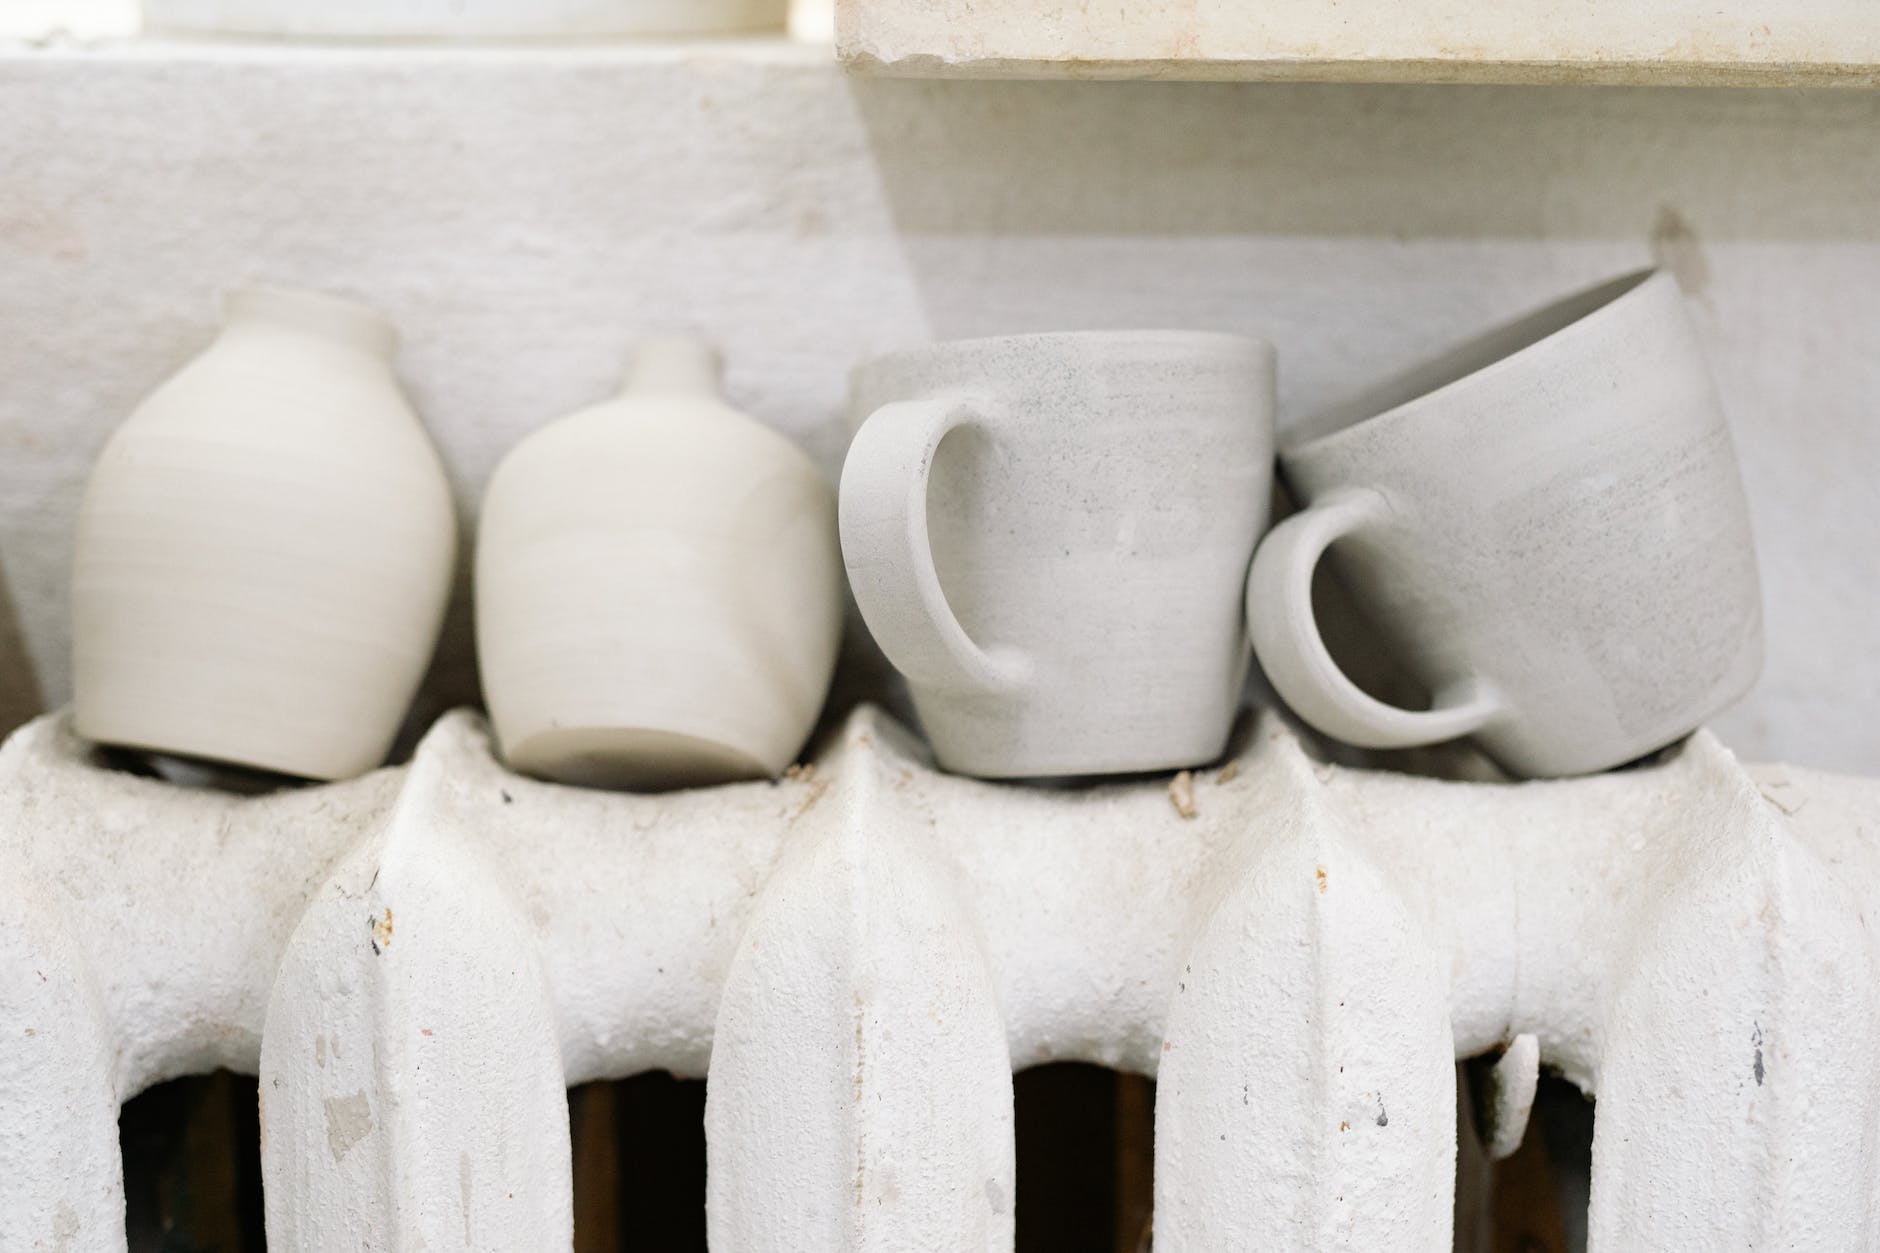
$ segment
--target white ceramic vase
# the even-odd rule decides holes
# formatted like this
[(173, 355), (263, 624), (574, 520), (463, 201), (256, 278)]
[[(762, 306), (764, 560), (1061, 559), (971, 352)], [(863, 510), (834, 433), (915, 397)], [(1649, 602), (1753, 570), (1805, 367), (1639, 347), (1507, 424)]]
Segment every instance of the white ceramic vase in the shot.
[(559, 781), (606, 787), (663, 788), (777, 775), (795, 759), (825, 701), (841, 633), (842, 580), (833, 490), (808, 457), (785, 437), (737, 412), (718, 398), (719, 362), (710, 347), (690, 339), (664, 339), (641, 347), (620, 396), (543, 427), (512, 450), (493, 476), (481, 513), (476, 568), (477, 645), (485, 695), (504, 755), (516, 769)]
[(155, 32), (206, 33), (292, 38), (459, 39), (560, 38), (702, 34), (783, 29), (787, 15), (787, 0), (144, 0), (144, 27)]
[(228, 299), (226, 328), (205, 352), (154, 392), (110, 438), (94, 468), (81, 504), (73, 576), (75, 724), (90, 739), (324, 779), (352, 776), (382, 763), (435, 647), (454, 566), (455, 515), (442, 465), (392, 372), (395, 331), (374, 312), (338, 298), (256, 287)]

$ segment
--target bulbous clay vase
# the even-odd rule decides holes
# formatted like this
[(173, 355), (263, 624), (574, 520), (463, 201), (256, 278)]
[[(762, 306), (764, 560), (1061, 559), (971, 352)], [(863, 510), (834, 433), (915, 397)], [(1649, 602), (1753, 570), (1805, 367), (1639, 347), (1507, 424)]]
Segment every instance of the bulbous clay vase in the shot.
[(781, 435), (731, 409), (718, 396), (719, 362), (708, 345), (669, 338), (642, 346), (618, 398), (552, 423), (520, 443), (497, 468), (483, 505), (475, 568), (479, 658), (485, 694), (502, 750), (514, 768), (551, 779), (594, 786), (651, 789), (777, 775), (799, 752), (826, 697), (841, 633), (842, 587), (833, 490), (806, 455)]
[(300, 292), (254, 287), (229, 298), (226, 328), (206, 351), (153, 393), (111, 437), (96, 463), (81, 505), (73, 577), (76, 727), (91, 739), (322, 779), (352, 776), (382, 763), (435, 647), (453, 569), (456, 519), (442, 465), (392, 372), (395, 331), (381, 316), (347, 301)]

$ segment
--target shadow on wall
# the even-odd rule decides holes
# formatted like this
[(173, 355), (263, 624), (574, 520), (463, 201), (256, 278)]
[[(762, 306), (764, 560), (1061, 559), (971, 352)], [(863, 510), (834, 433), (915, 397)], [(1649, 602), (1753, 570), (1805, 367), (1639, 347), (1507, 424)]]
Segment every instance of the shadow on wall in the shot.
[(0, 737), (43, 711), (42, 698), (35, 673), (28, 656), (4, 569), (0, 567)]
[(1713, 276), (1704, 248), (1741, 242), (1822, 244), (1880, 239), (1868, 189), (1880, 184), (1880, 97), (1866, 92), (1299, 84), (954, 82), (855, 77), (848, 82), (922, 306), (936, 338), (1083, 326), (1167, 325), (1257, 333), (1281, 346), (1281, 426), (1450, 339), (1582, 284), (1654, 260), (1671, 269), (1691, 296), (1705, 300)]
[(1880, 239), (1880, 222), (1866, 201), (1805, 194), (1828, 176), (1853, 187), (1880, 180), (1880, 97), (1848, 91), (1237, 83), (956, 82), (852, 76), (849, 89), (870, 140), (896, 222), (903, 234), (1371, 236), (1400, 239), (1620, 239), (1640, 237), (1663, 204), (1705, 204), (1711, 236), (1771, 242)]

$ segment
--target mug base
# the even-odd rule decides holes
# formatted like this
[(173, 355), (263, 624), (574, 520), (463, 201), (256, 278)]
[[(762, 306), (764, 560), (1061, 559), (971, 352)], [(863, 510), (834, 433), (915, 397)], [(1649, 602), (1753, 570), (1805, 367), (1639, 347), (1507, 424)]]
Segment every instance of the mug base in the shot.
[(1225, 752), (1227, 737), (1225, 732), (1211, 742), (1153, 747), (1123, 747), (1102, 751), (1001, 752), (963, 751), (936, 742), (933, 749), (937, 765), (948, 773), (985, 780), (1018, 781), (1084, 780), (1098, 777), (1159, 774), (1204, 767), (1219, 761)]
[(1555, 729), (1527, 735), (1489, 728), (1477, 733), (1475, 742), (1502, 768), (1516, 778), (1534, 780), (1576, 777), (1601, 773), (1643, 761), (1686, 740), (1720, 714), (1733, 706), (1752, 689), (1762, 670), (1762, 639), (1758, 630), (1749, 646), (1740, 651), (1729, 673), (1717, 682), (1702, 700), (1693, 700), (1681, 713), (1624, 736), (1589, 733), (1576, 740), (1564, 738)]
[(1497, 751), (1495, 744), (1479, 739), (1477, 743), (1484, 753), (1512, 779), (1518, 781), (1543, 781), (1591, 776), (1653, 760), (1664, 751), (1682, 743), (1703, 724), (1697, 723), (1681, 731), (1669, 732), (1612, 745), (1594, 745), (1588, 748)]

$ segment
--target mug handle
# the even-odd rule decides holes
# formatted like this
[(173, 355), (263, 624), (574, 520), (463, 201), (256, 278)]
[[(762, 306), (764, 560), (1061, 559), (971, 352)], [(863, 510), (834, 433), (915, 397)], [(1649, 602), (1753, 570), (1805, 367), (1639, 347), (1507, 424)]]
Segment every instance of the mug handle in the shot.
[(1432, 708), (1424, 711), (1407, 710), (1381, 702), (1360, 689), (1339, 667), (1325, 645), (1313, 611), (1311, 595), (1314, 573), (1326, 549), (1339, 538), (1389, 517), (1390, 509), (1382, 495), (1371, 488), (1338, 490), (1279, 524), (1262, 542), (1251, 565), (1246, 590), (1246, 613), (1255, 652), (1272, 686), (1296, 714), (1322, 732), (1353, 746), (1383, 749), (1433, 744), (1473, 733), (1502, 711), (1500, 701), (1485, 682), (1468, 678), (1436, 692)]
[(981, 421), (975, 402), (956, 397), (935, 397), (889, 403), (873, 412), (857, 431), (843, 464), (839, 496), (839, 536), (851, 588), (867, 626), (889, 661), (912, 682), (943, 689), (1006, 693), (1025, 678), (1025, 659), (1009, 649), (986, 650), (972, 640), (948, 604), (934, 561), (926, 515), (931, 465), (941, 443), (954, 429)]

